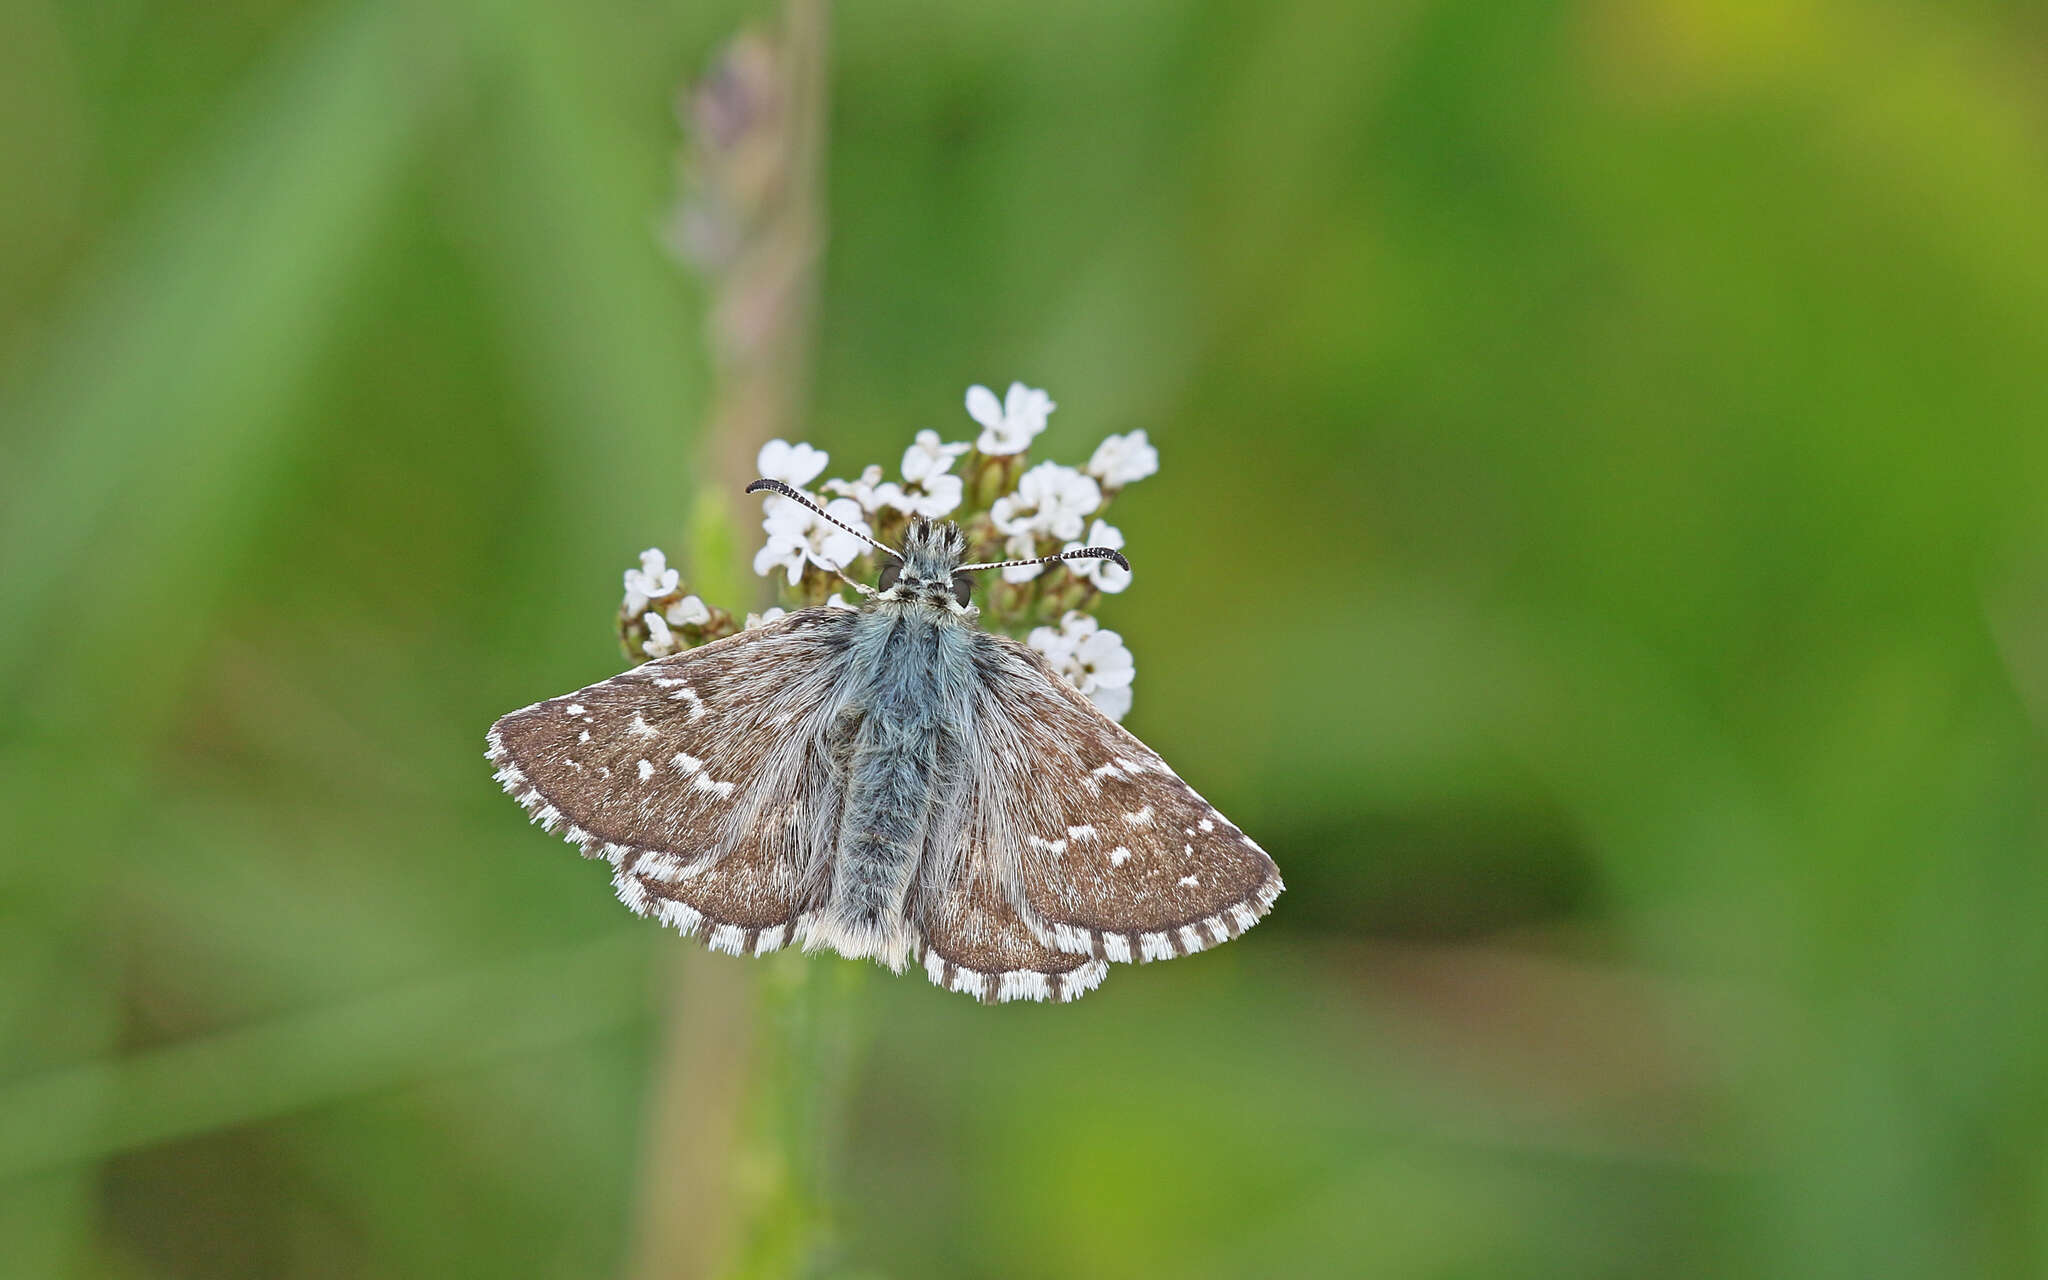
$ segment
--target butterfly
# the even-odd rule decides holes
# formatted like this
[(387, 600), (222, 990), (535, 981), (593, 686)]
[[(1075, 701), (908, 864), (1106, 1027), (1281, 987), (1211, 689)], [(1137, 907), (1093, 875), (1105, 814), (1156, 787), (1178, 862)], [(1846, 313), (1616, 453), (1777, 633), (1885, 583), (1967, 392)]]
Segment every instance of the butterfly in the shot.
[[(1129, 563), (1111, 548), (1085, 547), (1031, 561), (963, 565), (968, 540), (953, 522), (913, 520), (900, 550), (869, 542), (890, 559), (858, 609), (812, 607), (505, 715), (489, 730), (487, 755), (500, 783), (541, 826), (612, 865), (615, 893), (630, 908), (731, 954), (761, 955), (792, 944), (877, 960), (898, 973), (913, 960), (940, 986), (988, 1001), (1074, 999), (1101, 983), (1110, 962), (1153, 961), (1198, 951), (1239, 935), (1264, 915), (1283, 888), (1276, 864), (1145, 745), (1097, 709), (1028, 646), (978, 628), (970, 574), (986, 569), (1090, 557)], [(746, 492), (774, 491), (829, 518), (805, 493), (763, 479)]]

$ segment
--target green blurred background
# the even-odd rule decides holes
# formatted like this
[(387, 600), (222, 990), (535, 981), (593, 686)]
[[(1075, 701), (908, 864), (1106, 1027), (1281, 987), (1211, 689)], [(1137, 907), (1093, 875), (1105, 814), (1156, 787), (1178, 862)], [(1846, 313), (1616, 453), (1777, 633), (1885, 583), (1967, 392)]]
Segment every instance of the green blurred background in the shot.
[[(676, 1), (0, 2), (0, 1272), (10, 1277), (658, 1276), (796, 1270), (867, 1276), (2036, 1276), (2048, 1274), (2048, 880), (2042, 796), (2048, 660), (2048, 13), (2017, 3), (1651, 0), (969, 4), (866, 0), (830, 12), (823, 272), (794, 421), (846, 473), (930, 426), (966, 439), (963, 387), (1023, 378), (1061, 402), (1037, 453), (1078, 463), (1106, 432), (1148, 429), (1164, 468), (1117, 504), (1137, 580), (1102, 609), (1139, 663), (1133, 727), (1275, 854), (1291, 885), (1266, 925), (1215, 954), (1122, 970), (1078, 1006), (993, 1008), (835, 959), (713, 957), (618, 908), (599, 869), (523, 823), (480, 759), (483, 728), (505, 710), (613, 673), (619, 572), (652, 543), (729, 584), (751, 542), (719, 545), (698, 496), (717, 487), (710, 291), (661, 246), (677, 180), (676, 92), (767, 7)], [(806, 1101), (785, 1022), (789, 987), (851, 1028), (842, 1089)]]

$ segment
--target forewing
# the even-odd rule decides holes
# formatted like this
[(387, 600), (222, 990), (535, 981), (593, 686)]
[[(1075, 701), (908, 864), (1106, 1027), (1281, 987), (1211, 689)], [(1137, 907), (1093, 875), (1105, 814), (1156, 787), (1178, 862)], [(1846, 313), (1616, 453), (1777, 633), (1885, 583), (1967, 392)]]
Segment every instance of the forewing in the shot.
[(567, 695), (534, 704), (500, 719), (489, 733), (487, 755), (498, 767), (497, 779), (536, 822), (614, 866), (617, 895), (636, 912), (657, 917), (688, 935), (703, 930), (714, 949), (760, 954), (788, 943), (815, 903), (815, 871), (829, 845), (838, 807), (838, 783), (824, 746), (827, 719), (856, 614), (820, 608), (797, 611), (772, 624), (655, 661)]
[(1027, 647), (1001, 636), (984, 635), (977, 651), (981, 690), (976, 726), (981, 765), (975, 771), (973, 837), (1014, 860), (992, 864), (1021, 897), (1025, 919), (1045, 941), (1067, 952), (1120, 961), (1146, 961), (1187, 954), (1235, 937), (1261, 918), (1284, 887), (1276, 866), (1261, 848), (1184, 782), (1157, 754), (1101, 712)]

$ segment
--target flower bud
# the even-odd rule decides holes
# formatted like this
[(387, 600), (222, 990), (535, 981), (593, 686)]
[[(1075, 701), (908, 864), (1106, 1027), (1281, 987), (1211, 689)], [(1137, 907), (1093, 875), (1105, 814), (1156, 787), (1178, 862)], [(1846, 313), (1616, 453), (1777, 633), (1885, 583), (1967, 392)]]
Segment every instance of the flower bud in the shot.
[(1020, 624), (1030, 616), (1037, 593), (1036, 580), (1013, 582), (998, 577), (988, 588), (989, 610), (1001, 628), (1010, 628)]
[(1022, 453), (1006, 455), (988, 456), (976, 450), (968, 454), (964, 465), (965, 491), (969, 502), (978, 509), (985, 509), (993, 505), (994, 501), (1011, 490), (1023, 468), (1025, 457)]

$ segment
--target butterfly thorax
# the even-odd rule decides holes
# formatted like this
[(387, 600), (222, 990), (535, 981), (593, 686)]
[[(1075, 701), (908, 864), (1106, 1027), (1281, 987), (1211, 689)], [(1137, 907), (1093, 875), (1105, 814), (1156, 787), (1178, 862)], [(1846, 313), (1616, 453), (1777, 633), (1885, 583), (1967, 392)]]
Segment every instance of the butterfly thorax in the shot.
[(887, 604), (919, 604), (955, 615), (966, 615), (973, 579), (957, 570), (966, 553), (966, 536), (954, 522), (928, 520), (921, 517), (913, 520), (904, 536), (900, 562), (888, 564), (880, 574), (878, 601)]

